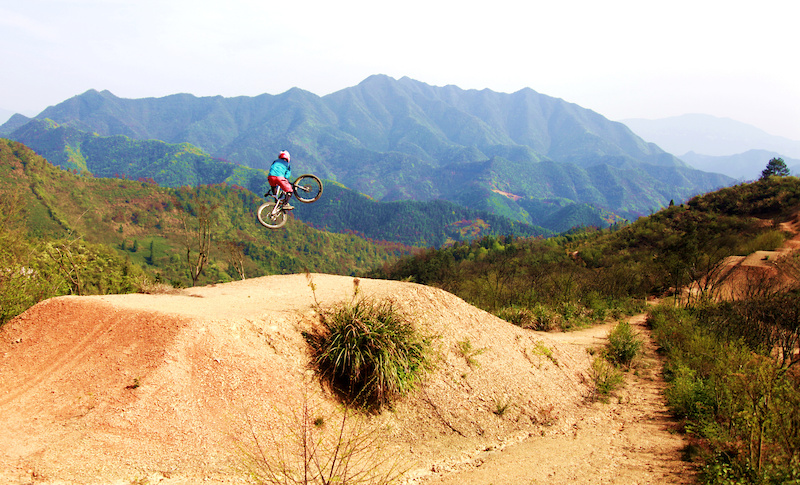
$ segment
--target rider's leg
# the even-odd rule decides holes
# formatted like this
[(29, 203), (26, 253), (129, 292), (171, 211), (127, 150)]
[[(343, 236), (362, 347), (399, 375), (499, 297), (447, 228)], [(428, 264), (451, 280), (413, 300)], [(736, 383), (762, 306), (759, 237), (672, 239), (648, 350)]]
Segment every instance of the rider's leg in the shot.
[(282, 199), (283, 208), (289, 210), (293, 209), (294, 208), (291, 204), (290, 206), (289, 200), (291, 199), (293, 192), (291, 191), (286, 191)]
[(272, 195), (273, 196), (277, 194), (278, 188), (283, 188), (283, 184), (281, 182), (282, 177), (272, 176), (268, 176), (267, 180), (270, 186), (269, 192), (265, 193), (265, 197)]
[(279, 203), (283, 208), (289, 210), (294, 208), (289, 204), (289, 200), (292, 196), (293, 188), (292, 184), (284, 177), (269, 177), (270, 183), (274, 183), (278, 186), (284, 191), (284, 196), (280, 199)]
[(271, 195), (278, 197), (278, 189), (282, 190), (282, 196), (277, 201), (279, 206), (285, 209), (290, 210), (295, 208), (289, 204), (289, 200), (292, 196), (293, 188), (292, 184), (284, 177), (268, 176), (268, 181), (270, 185), (270, 192), (266, 193), (264, 197)]

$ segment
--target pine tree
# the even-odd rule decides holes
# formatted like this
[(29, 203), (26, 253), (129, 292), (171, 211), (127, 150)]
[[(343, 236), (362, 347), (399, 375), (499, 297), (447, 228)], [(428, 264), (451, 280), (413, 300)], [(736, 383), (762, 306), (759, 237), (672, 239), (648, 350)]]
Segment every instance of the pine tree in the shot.
[(761, 179), (766, 179), (773, 175), (782, 177), (787, 176), (791, 173), (790, 172), (786, 164), (782, 158), (771, 158), (766, 167), (762, 172)]

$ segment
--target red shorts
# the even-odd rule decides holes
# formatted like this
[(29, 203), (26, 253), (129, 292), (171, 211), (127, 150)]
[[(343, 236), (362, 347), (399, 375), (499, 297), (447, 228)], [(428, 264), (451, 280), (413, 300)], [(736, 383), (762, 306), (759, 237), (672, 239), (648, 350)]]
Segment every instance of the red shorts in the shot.
[(271, 187), (279, 186), (283, 190), (288, 193), (293, 193), (293, 187), (291, 183), (284, 177), (272, 176), (268, 176), (268, 182)]

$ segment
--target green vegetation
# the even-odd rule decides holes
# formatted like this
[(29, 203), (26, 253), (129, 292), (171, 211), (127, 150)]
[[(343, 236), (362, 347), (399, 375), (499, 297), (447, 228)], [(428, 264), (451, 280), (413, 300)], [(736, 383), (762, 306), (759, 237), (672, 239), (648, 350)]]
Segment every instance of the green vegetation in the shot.
[(541, 342), (538, 342), (532, 352), (536, 355), (544, 356), (554, 364), (554, 365), (559, 366), (559, 363), (557, 359), (554, 355), (551, 349), (550, 349)]
[[(159, 282), (205, 284), (266, 274), (314, 271), (413, 281), (440, 287), (525, 329), (570, 330), (644, 311), (646, 298), (657, 296), (668, 302), (650, 311), (649, 321), (667, 357), (668, 402), (692, 440), (706, 483), (789, 483), (800, 478), (800, 360), (800, 261), (797, 256), (772, 260), (762, 279), (750, 275), (734, 301), (720, 301), (720, 284), (725, 282), (727, 258), (779, 247), (786, 238), (779, 225), (800, 213), (800, 178), (772, 175), (752, 183), (725, 188), (664, 209), (630, 223), (616, 223), (604, 229), (585, 227), (546, 239), (487, 233), (478, 219), (461, 227), (477, 237), (410, 254), (411, 248), (398, 244), (377, 244), (349, 234), (332, 234), (290, 221), (290, 230), (270, 232), (256, 225), (253, 212), (261, 199), (242, 187), (224, 184), (195, 187), (161, 188), (147, 182), (79, 176), (56, 168), (21, 144), (0, 139), (0, 324), (49, 295), (141, 291)], [(322, 314), (323, 332), (308, 336), (321, 374), (348, 402), (374, 410), (388, 405), (418, 384), (431, 364), (429, 342), (390, 302), (360, 298), (357, 290), (354, 299)], [(609, 347), (595, 358), (591, 371), (597, 397), (609, 396), (625, 377), (621, 369), (634, 362), (642, 343), (628, 325), (619, 324), (611, 334)], [(468, 363), (475, 365), (477, 352), (466, 338), (457, 345)], [(471, 169), (495, 168), (492, 183), (503, 181), (503, 163), (493, 161)], [(496, 399), (496, 414), (503, 415), (511, 403)], [(559, 364), (545, 348), (533, 350)], [(76, 145), (73, 151), (75, 163), (90, 162), (79, 157)]]
[[(775, 484), (792, 483), (800, 478), (800, 375), (795, 354), (800, 334), (800, 305), (800, 290), (766, 298), (688, 308), (660, 307), (651, 313), (649, 320), (659, 343), (668, 351), (667, 377), (670, 385), (666, 393), (669, 406), (676, 415), (684, 419), (686, 432), (694, 439), (696, 452), (705, 464), (702, 475), (706, 484), (741, 483)], [(774, 353), (776, 343), (772, 334), (781, 335), (780, 342), (792, 341), (791, 357), (787, 360), (784, 352)], [(750, 327), (756, 322), (758, 329)]]
[(317, 228), (340, 233), (355, 233), (374, 240), (394, 241), (409, 245), (423, 247), (439, 247), (459, 241), (467, 241), (489, 235), (498, 235), (512, 234), (519, 237), (528, 237), (552, 235), (552, 231), (498, 216), (486, 211), (470, 209), (448, 201), (438, 200), (422, 202), (412, 201), (378, 202), (364, 195), (358, 194), (336, 183), (325, 181), (325, 196), (316, 203), (296, 208), (295, 214), (301, 220)]
[(290, 220), (287, 231), (268, 231), (256, 222), (254, 212), (263, 199), (238, 186), (218, 185), (196, 187), (162, 188), (147, 182), (79, 176), (57, 168), (21, 144), (0, 139), (0, 253), (0, 297), (3, 301), (0, 324), (44, 298), (67, 294), (115, 293), (152, 289), (156, 283), (180, 287), (192, 284), (208, 284), (271, 274), (297, 273), (307, 270), (338, 274), (355, 274), (393, 260), (411, 250), (408, 246), (371, 242), (354, 235), (327, 233)]
[[(44, 111), (41, 120), (3, 125), (4, 135), (26, 144), (66, 168), (109, 177), (115, 174), (152, 180), (170, 186), (222, 183), (239, 185), (257, 193), (246, 168), (263, 170), (282, 148), (292, 152), (296, 173), (307, 172), (339, 182), (380, 202), (446, 200), (468, 208), (560, 232), (574, 226), (604, 226), (620, 217), (631, 219), (666, 206), (670, 200), (683, 201), (696, 194), (734, 183), (730, 177), (695, 170), (619, 125), (578, 106), (528, 90), (511, 94), (432, 86), (406, 78), (398, 80), (385, 76), (373, 76), (354, 86), (323, 97), (295, 88), (276, 96), (221, 98), (178, 95), (161, 98), (121, 99), (108, 92), (90, 91)], [(375, 240), (385, 238), (357, 229)], [(419, 245), (436, 244), (429, 239)]]
[(44, 298), (66, 294), (104, 294), (136, 291), (145, 280), (144, 272), (138, 267), (109, 247), (99, 244), (93, 244), (74, 237), (42, 240), (28, 237), (22, 219), (22, 197), (13, 193), (0, 199), (0, 326)]
[[(267, 183), (264, 171), (213, 158), (189, 143), (171, 144), (156, 140), (137, 140), (122, 136), (105, 137), (81, 131), (69, 126), (61, 126), (50, 120), (34, 120), (15, 133), (17, 139), (27, 144), (53, 164), (76, 174), (106, 178), (123, 178), (174, 188), (219, 184), (243, 187), (256, 194), (262, 194)], [(377, 241), (391, 241), (414, 246), (440, 246), (449, 242), (467, 240), (489, 234), (513, 234), (519, 236), (550, 235), (551, 231), (479, 210), (469, 209), (457, 204), (440, 200), (421, 202), (410, 201), (380, 202), (348, 189), (343, 184), (325, 180), (326, 194), (319, 202), (309, 205), (299, 204), (293, 212), (295, 217), (319, 229), (337, 233), (354, 234)], [(567, 219), (579, 224), (595, 223), (601, 226), (606, 225), (601, 218), (589, 218), (594, 211), (586, 207), (586, 218), (563, 218), (562, 223)]]
[(263, 184), (267, 178), (262, 171), (248, 170), (243, 174), (233, 163), (215, 159), (189, 143), (171, 144), (155, 139), (136, 140), (123, 135), (109, 136), (100, 136), (92, 132), (82, 131), (68, 125), (62, 126), (50, 120), (33, 120), (17, 132), (17, 139), (32, 148), (54, 165), (77, 174), (91, 175), (100, 178), (121, 178), (146, 181), (165, 187), (197, 186), (225, 182), (237, 176), (239, 185), (249, 186), (252, 182), (254, 191), (257, 184)]
[(641, 354), (644, 343), (642, 339), (632, 328), (628, 321), (623, 321), (616, 324), (609, 333), (607, 345), (599, 352), (595, 349), (590, 349), (590, 353), (594, 356), (589, 372), (593, 384), (592, 399), (605, 401), (615, 393), (624, 383), (624, 371), (629, 370), (637, 357)]
[(622, 321), (615, 326), (608, 335), (607, 356), (608, 360), (618, 365), (626, 367), (630, 367), (634, 359), (641, 353), (644, 343), (641, 337), (636, 334), (628, 321)]
[(602, 355), (597, 355), (593, 360), (589, 371), (590, 377), (594, 386), (592, 390), (592, 398), (596, 400), (600, 400), (604, 402), (624, 383), (624, 375), (621, 370)]
[(771, 158), (768, 163), (761, 175), (761, 179), (765, 179), (771, 176), (778, 176), (782, 177), (790, 175), (790, 171), (786, 164), (782, 158)]
[(508, 396), (495, 396), (493, 399), (494, 404), (494, 408), (492, 412), (496, 415), (500, 417), (504, 416), (511, 408), (513, 404)]
[(356, 291), (352, 301), (343, 303), (330, 311), (322, 311), (321, 318), (324, 331), (306, 336), (314, 351), (314, 361), (322, 377), (350, 403), (356, 403), (369, 409), (378, 409), (391, 404), (393, 400), (408, 393), (420, 382), (431, 364), (430, 343), (389, 300), (380, 301), (358, 296), (358, 280), (354, 280)]
[[(771, 259), (761, 278), (750, 272), (735, 301), (720, 301), (720, 284), (726, 282), (725, 258), (778, 248), (787, 237), (779, 228), (780, 222), (795, 221), (800, 209), (800, 178), (771, 176), (753, 183), (738, 185), (694, 198), (685, 204), (674, 205), (627, 225), (613, 226), (606, 230), (578, 230), (545, 240), (493, 237), (426, 250), (383, 267), (376, 275), (439, 286), (525, 329), (567, 329), (644, 310), (644, 299), (653, 294), (666, 302), (651, 311), (648, 320), (667, 357), (668, 403), (673, 412), (684, 420), (684, 428), (692, 440), (690, 451), (702, 467), (702, 480), (709, 484), (755, 483), (760, 484), (793, 483), (800, 479), (800, 369), (800, 256)], [(624, 380), (623, 369), (633, 363), (643, 343), (627, 324), (620, 324), (611, 332), (609, 347), (596, 354), (590, 373), (597, 399), (606, 399)], [(692, 282), (698, 282), (691, 294), (680, 291)]]
[(487, 349), (483, 348), (475, 348), (469, 339), (465, 339), (457, 342), (459, 352), (464, 358), (467, 363), (470, 367), (476, 367), (480, 365), (479, 361), (475, 358), (479, 355), (483, 354)]
[(578, 328), (609, 317), (632, 313), (642, 308), (647, 287), (630, 287), (637, 279), (626, 274), (618, 267), (596, 269), (576, 260), (568, 251), (569, 247), (586, 238), (597, 240), (600, 233), (589, 230), (545, 240), (489, 236), (470, 243), (458, 243), (446, 248), (426, 250), (375, 271), (370, 275), (391, 279), (405, 279), (442, 288), (455, 294), (469, 302), (523, 327), (542, 330)]

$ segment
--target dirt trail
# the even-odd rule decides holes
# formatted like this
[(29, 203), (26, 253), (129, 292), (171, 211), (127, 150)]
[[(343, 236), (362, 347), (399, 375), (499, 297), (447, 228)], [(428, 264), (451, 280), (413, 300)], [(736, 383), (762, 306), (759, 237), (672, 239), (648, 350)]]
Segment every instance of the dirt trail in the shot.
[[(607, 403), (588, 404), (570, 431), (546, 437), (532, 437), (499, 451), (489, 450), (460, 470), (433, 478), (425, 482), (433, 485), (486, 484), (695, 484), (695, 472), (690, 464), (682, 460), (685, 443), (681, 435), (676, 432), (676, 423), (666, 410), (663, 396), (664, 382), (662, 376), (663, 364), (649, 335), (644, 315), (638, 315), (630, 321), (646, 341), (645, 354), (626, 375), (626, 386)], [(614, 325), (608, 324), (579, 331), (553, 335), (556, 340), (588, 348), (598, 348), (606, 343), (605, 336)]]
[[(327, 413), (340, 412), (337, 402), (309, 375), (310, 357), (302, 334), (315, 326), (315, 305), (329, 306), (353, 297), (353, 278), (314, 274), (313, 289), (304, 275), (273, 276), (185, 290), (169, 295), (125, 295), (56, 298), (40, 303), (0, 329), (0, 484), (145, 484), (175, 485), (243, 483), (235, 449), (245, 414), (256, 429), (266, 429), (309, 396)], [(369, 420), (372, 426), (385, 430), (388, 442), (385, 452), (408, 466), (410, 483), (680, 483), (692, 475), (680, 460), (681, 436), (672, 433), (659, 395), (660, 367), (650, 354), (617, 399), (607, 404), (587, 402), (591, 391), (589, 346), (599, 346), (609, 325), (566, 334), (534, 332), (515, 327), (441, 290), (410, 283), (362, 279), (358, 286), (363, 295), (391, 300), (436, 342), (436, 368), (419, 391)], [(471, 365), (458, 347), (464, 340), (482, 351)], [(496, 412), (500, 400), (512, 404), (502, 416)]]

